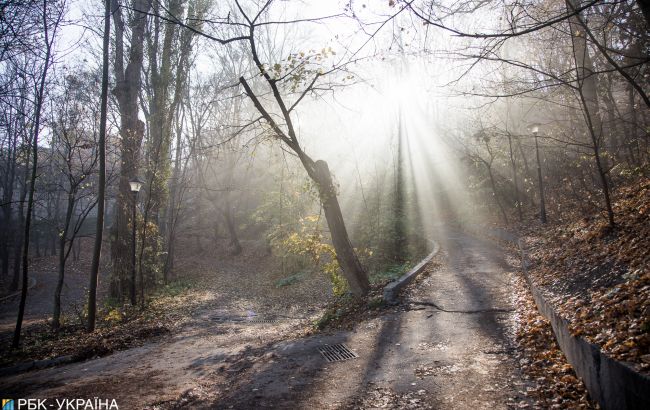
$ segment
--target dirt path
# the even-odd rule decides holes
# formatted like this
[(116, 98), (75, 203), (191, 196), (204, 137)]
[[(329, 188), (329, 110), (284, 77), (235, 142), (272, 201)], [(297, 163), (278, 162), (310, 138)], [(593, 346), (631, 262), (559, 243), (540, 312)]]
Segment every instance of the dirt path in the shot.
[[(291, 339), (302, 321), (275, 316), (279, 321), (270, 324), (223, 320), (245, 312), (206, 310), (182, 332), (165, 341), (122, 352), (101, 359), (0, 379), (4, 391), (20, 397), (92, 397), (117, 398), (121, 409), (162, 408), (335, 408), (362, 407), (488, 409), (507, 408), (523, 399), (518, 392), (525, 390), (513, 351), (509, 328), (514, 316), (508, 294), (509, 272), (499, 249), (461, 234), (456, 234), (441, 241), (446, 260), (443, 266), (418, 284), (404, 298), (404, 303), (371, 320), (360, 322), (353, 331)], [(319, 345), (344, 343), (358, 354), (359, 358), (343, 362), (327, 363), (318, 352)]]

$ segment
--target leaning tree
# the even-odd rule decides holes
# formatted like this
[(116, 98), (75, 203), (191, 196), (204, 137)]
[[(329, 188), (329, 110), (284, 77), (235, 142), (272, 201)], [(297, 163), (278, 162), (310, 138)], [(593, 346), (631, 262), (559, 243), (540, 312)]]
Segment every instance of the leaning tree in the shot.
[(209, 28), (200, 30), (185, 23), (181, 18), (166, 10), (163, 16), (166, 21), (173, 22), (206, 38), (222, 45), (238, 42), (247, 43), (247, 56), (252, 62), (253, 69), (239, 77), (238, 81), (257, 112), (257, 117), (243, 125), (244, 128), (261, 123), (276, 140), (286, 149), (297, 156), (308, 175), (315, 183), (325, 214), (337, 260), (352, 292), (360, 297), (369, 291), (369, 282), (367, 274), (360, 262), (350, 241), (337, 196), (337, 190), (327, 163), (322, 160), (315, 160), (306, 152), (295, 125), (296, 109), (306, 96), (328, 87), (326, 81), (344, 71), (356, 53), (350, 53), (346, 62), (341, 59), (325, 69), (323, 62), (334, 55), (331, 49), (308, 52), (294, 52), (273, 61), (273, 46), (264, 42), (272, 28), (294, 26), (300, 23), (317, 23), (336, 16), (278, 21), (274, 20), (270, 11), (273, 0), (261, 2), (254, 12), (246, 11), (239, 0), (235, 0), (234, 5), (228, 12), (227, 17), (211, 19), (210, 24), (219, 34), (208, 33)]

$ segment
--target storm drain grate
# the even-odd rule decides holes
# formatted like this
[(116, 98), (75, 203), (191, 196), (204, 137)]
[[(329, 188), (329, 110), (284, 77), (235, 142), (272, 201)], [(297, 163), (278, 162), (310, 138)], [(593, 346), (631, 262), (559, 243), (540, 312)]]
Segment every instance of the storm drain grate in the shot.
[(319, 347), (319, 351), (324, 357), (328, 362), (343, 361), (359, 357), (356, 353), (350, 350), (346, 345), (342, 344), (336, 344), (332, 345), (327, 345)]
[(217, 322), (224, 323), (228, 322), (229, 323), (247, 324), (256, 323), (275, 323), (279, 321), (278, 319), (270, 318), (259, 318), (237, 317), (220, 317), (211, 317), (211, 320)]
[(274, 323), (278, 321), (277, 319), (266, 319), (260, 318), (258, 319), (252, 319), (246, 320), (246, 322), (251, 323)]

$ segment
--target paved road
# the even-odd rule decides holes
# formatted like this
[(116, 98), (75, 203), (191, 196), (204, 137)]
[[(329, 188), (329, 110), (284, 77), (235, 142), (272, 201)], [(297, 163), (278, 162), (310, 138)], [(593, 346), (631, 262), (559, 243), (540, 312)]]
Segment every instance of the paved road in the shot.
[[(444, 254), (444, 263), (406, 295), (403, 304), (387, 314), (361, 324), (352, 332), (281, 343), (274, 348), (275, 362), (258, 366), (247, 374), (246, 381), (237, 386), (215, 385), (215, 390), (222, 389), (213, 400), (198, 399), (190, 402), (192, 408), (234, 407), (239, 408), (273, 407), (310, 408), (376, 408), (505, 409), (523, 400), (519, 392), (525, 388), (512, 347), (510, 331), (514, 313), (510, 302), (509, 287), (510, 273), (499, 248), (456, 232), (440, 240)], [(327, 364), (315, 351), (324, 343), (344, 343), (359, 355), (359, 359)]]
[[(371, 320), (362, 322), (352, 331), (277, 342), (277, 324), (260, 324), (256, 327), (233, 325), (202, 326), (166, 342), (115, 354), (106, 358), (1, 380), (2, 385), (38, 397), (76, 395), (92, 397), (119, 397), (124, 405), (119, 408), (144, 408), (146, 404), (168, 400), (185, 391), (181, 399), (158, 404), (157, 408), (377, 408), (504, 409), (523, 399), (518, 392), (525, 389), (512, 347), (510, 332), (513, 315), (509, 292), (510, 273), (500, 250), (495, 246), (459, 233), (452, 233), (441, 240), (442, 264), (404, 296), (402, 304)], [(358, 354), (359, 358), (343, 362), (327, 363), (318, 352), (319, 345), (344, 343)], [(278, 326), (291, 327), (290, 322)]]

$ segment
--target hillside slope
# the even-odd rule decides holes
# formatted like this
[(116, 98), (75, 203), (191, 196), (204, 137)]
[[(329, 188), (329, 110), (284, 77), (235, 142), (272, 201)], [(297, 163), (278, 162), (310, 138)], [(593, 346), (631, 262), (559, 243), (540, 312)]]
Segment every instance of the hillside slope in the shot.
[(572, 333), (582, 335), (599, 346), (613, 358), (631, 363), (638, 370), (646, 373), (650, 370), (650, 179), (643, 180), (619, 190), (614, 206), (617, 222), (615, 227), (609, 227), (603, 217), (596, 216), (560, 226), (550, 227), (544, 231), (530, 235), (525, 238), (533, 265), (531, 276), (534, 282), (541, 288), (560, 314), (570, 321)]

